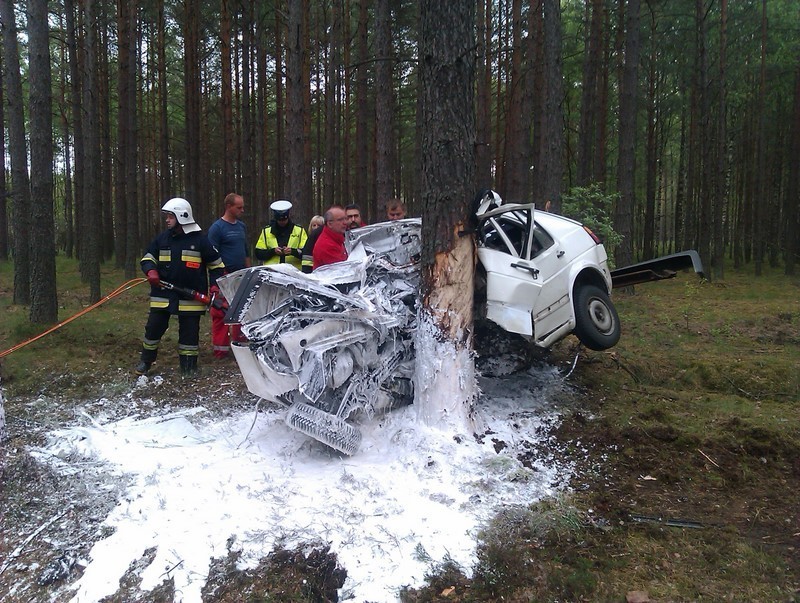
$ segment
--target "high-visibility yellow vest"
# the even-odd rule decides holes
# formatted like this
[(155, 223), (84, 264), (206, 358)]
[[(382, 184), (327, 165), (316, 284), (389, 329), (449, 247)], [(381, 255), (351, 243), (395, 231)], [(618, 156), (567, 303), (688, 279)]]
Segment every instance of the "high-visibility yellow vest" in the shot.
[[(300, 225), (294, 225), (293, 227), (286, 246), (302, 251), (302, 249), (305, 245), (307, 237), (305, 230)], [(267, 226), (262, 231), (256, 244), (256, 249), (273, 249), (279, 246), (276, 236), (273, 234), (271, 226)], [(293, 255), (285, 256), (277, 254), (267, 260), (262, 262), (262, 265), (274, 264), (286, 262), (294, 266), (299, 269), (301, 268), (301, 259)]]

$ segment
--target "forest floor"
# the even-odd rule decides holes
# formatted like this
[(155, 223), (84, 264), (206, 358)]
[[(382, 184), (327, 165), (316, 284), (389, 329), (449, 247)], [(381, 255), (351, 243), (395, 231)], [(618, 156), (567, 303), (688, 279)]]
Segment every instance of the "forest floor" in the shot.
[[(432, 564), (424, 586), (400, 591), (401, 601), (800, 601), (800, 350), (800, 281), (775, 273), (758, 278), (731, 270), (724, 281), (709, 284), (684, 274), (671, 281), (638, 286), (634, 294), (614, 293), (624, 331), (619, 345), (604, 354), (581, 350), (571, 378), (575, 394), (563, 408), (552, 449), (576, 464), (569, 489), (553, 499), (522, 501), (491, 519), (477, 537), (476, 565), (467, 568), (448, 561)], [(123, 478), (98, 475), (93, 483), (66, 477), (31, 453), (51, 431), (74, 420), (77, 407), (102, 412), (105, 421), (126, 416), (130, 405), (190, 407), (212, 390), (217, 412), (252, 408), (254, 399), (235, 376), (236, 366), (201, 358), (202, 374), (193, 382), (178, 379), (174, 368), (163, 368), (164, 384), (130, 398), (135, 360), (146, 313), (145, 291), (134, 290), (53, 334), (3, 359), (0, 368), (10, 439), (0, 447), (0, 599), (5, 601), (68, 600), (64, 585), (75, 581), (94, 541), (105, 536), (100, 526), (127, 486)], [(335, 601), (346, 570), (330, 550), (276, 549), (252, 569), (238, 569), (235, 554), (219, 559), (209, 574), (204, 601)], [(0, 266), (0, 339), (3, 349), (39, 331), (26, 323), (25, 309), (10, 305), (10, 271)], [(140, 591), (134, 566), (111, 601), (181, 601), (167, 580), (156, 590)], [(61, 314), (69, 316), (86, 304), (71, 263), (59, 267)], [(545, 361), (568, 369), (578, 347), (570, 337), (548, 354)], [(109, 291), (122, 280), (118, 272), (105, 273)]]

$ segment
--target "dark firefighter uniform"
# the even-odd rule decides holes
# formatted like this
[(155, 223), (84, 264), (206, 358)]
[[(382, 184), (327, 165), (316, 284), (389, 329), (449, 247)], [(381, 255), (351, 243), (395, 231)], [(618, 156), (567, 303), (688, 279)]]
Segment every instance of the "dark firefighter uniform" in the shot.
[[(208, 293), (210, 277), (211, 286), (216, 287), (216, 279), (224, 274), (224, 265), (219, 253), (202, 231), (185, 233), (177, 229), (163, 231), (149, 245), (141, 261), (141, 269), (146, 274), (152, 270), (157, 270), (160, 280), (204, 293)], [(145, 330), (141, 358), (148, 368), (156, 359), (160, 342), (168, 327), (170, 316), (177, 313), (179, 325), (179, 356), (182, 373), (190, 373), (196, 371), (199, 348), (199, 329), (200, 319), (207, 306), (201, 302), (186, 298), (175, 291), (151, 285), (150, 300), (150, 311)]]

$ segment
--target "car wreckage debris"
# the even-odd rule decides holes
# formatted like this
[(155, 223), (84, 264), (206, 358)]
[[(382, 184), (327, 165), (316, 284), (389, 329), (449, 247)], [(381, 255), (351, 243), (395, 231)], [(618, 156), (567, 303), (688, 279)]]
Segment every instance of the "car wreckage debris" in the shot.
[[(421, 219), (404, 219), (361, 227), (346, 233), (347, 261), (320, 267), (308, 275), (285, 263), (244, 269), (217, 280), (230, 305), (224, 321), (240, 325), (247, 342), (232, 342), (232, 350), (249, 390), (259, 397), (288, 406), (285, 424), (349, 456), (358, 450), (362, 436), (354, 420), (412, 403), (421, 249)], [(620, 338), (620, 321), (610, 296), (614, 278), (609, 268), (606, 251), (600, 239), (580, 222), (547, 212), (536, 211), (533, 204), (504, 203), (497, 193), (487, 189), (479, 193), (473, 203), (475, 241), (478, 261), (475, 277), (474, 315), (543, 350), (572, 333), (588, 348), (600, 351), (613, 347)], [(683, 252), (615, 271), (617, 282), (629, 284), (674, 276), (676, 270), (692, 267), (702, 276), (702, 266), (696, 252)]]
[(421, 244), (421, 220), (407, 219), (360, 228), (347, 237), (349, 260), (305, 274), (289, 266), (273, 265), (245, 269), (219, 279), (220, 289), (231, 302), (225, 322), (239, 323), (248, 342), (233, 342), (232, 348), (249, 390), (262, 398), (287, 405), (286, 425), (350, 456), (357, 451), (361, 441), (360, 429), (347, 421), (362, 413), (368, 417), (413, 401), (412, 373), (414, 362), (413, 334), (416, 329), (416, 310)]

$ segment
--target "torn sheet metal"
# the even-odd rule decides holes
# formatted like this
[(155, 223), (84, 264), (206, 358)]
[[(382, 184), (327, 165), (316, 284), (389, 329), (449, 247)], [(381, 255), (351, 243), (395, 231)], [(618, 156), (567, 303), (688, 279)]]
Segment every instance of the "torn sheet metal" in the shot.
[(421, 220), (408, 219), (362, 227), (347, 234), (348, 261), (321, 267), (308, 275), (290, 266), (278, 264), (245, 269), (217, 280), (222, 291), (231, 304), (225, 322), (240, 324), (247, 343), (232, 343), (233, 351), (249, 390), (258, 396), (289, 405), (286, 424), (348, 455), (357, 451), (362, 435), (346, 420), (362, 412), (368, 416), (413, 401), (414, 336), (418, 297)]

